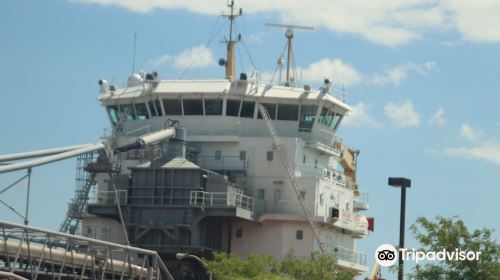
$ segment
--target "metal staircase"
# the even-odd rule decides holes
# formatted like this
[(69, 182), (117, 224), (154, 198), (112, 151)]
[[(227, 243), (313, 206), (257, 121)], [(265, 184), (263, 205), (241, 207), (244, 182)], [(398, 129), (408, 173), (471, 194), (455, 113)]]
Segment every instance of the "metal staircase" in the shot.
[(63, 232), (73, 234), (78, 234), (81, 226), (82, 215), (86, 209), (90, 191), (93, 185), (95, 185), (95, 173), (89, 173), (85, 172), (85, 167), (90, 163), (94, 163), (97, 154), (94, 152), (84, 154), (79, 155), (77, 159), (75, 196), (68, 205), (67, 213), (65, 219), (60, 227), (60, 232)]
[(326, 245), (321, 237), (321, 233), (318, 226), (314, 220), (313, 214), (311, 212), (307, 202), (304, 197), (301, 193), (298, 183), (294, 174), (289, 166), (284, 152), (281, 147), (281, 142), (278, 134), (269, 116), (267, 109), (263, 105), (259, 104), (258, 108), (265, 121), (273, 140), (276, 149), (280, 157), (281, 162), (294, 189), (296, 195), (305, 213), (309, 223), (312, 229), (314, 239), (317, 243), (322, 254), (327, 254)]

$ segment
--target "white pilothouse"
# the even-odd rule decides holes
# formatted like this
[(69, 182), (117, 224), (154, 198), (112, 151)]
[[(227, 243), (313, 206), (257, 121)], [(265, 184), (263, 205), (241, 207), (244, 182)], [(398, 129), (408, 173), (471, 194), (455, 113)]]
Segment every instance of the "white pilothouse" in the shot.
[[(100, 101), (106, 109), (113, 128), (113, 139), (115, 147), (125, 145), (137, 135), (162, 129), (169, 123), (175, 122), (186, 130), (185, 141), (186, 150), (169, 161), (165, 160), (155, 166), (151, 150), (135, 150), (122, 153), (122, 165), (127, 173), (134, 177), (126, 187), (118, 187), (123, 191), (127, 190), (127, 216), (140, 216), (139, 223), (163, 226), (169, 222), (161, 218), (161, 214), (172, 210), (147, 210), (147, 200), (159, 207), (181, 207), (183, 196), (188, 207), (178, 215), (189, 215), (189, 229), (181, 229), (169, 224), (164, 232), (132, 223), (127, 224), (131, 244), (161, 251), (167, 255), (179, 250), (201, 255), (213, 251), (226, 251), (242, 256), (252, 253), (281, 258), (291, 249), (298, 258), (310, 258), (313, 252), (322, 251), (335, 257), (339, 268), (351, 268), (361, 273), (367, 270), (365, 253), (356, 251), (356, 239), (367, 237), (369, 225), (368, 219), (358, 212), (368, 209), (367, 194), (359, 190), (356, 180), (356, 158), (359, 152), (349, 148), (336, 137), (336, 132), (351, 107), (331, 94), (329, 80), (319, 89), (292, 87), (293, 81), (288, 68), (285, 82), (281, 85), (264, 84), (257, 76), (251, 81), (244, 72), (235, 80), (234, 59), (234, 42), (230, 35), (227, 44), (226, 79), (218, 80), (159, 80), (156, 72), (131, 76), (125, 88), (110, 87), (101, 81)], [(99, 217), (99, 211), (93, 210), (94, 215), (84, 220), (84, 226), (107, 227), (106, 238), (124, 242), (117, 219)], [(200, 175), (194, 170), (206, 170), (200, 185), (209, 184), (203, 178), (214, 172), (225, 176), (226, 185), (186, 190), (185, 177)], [(261, 105), (267, 111), (271, 126), (276, 131), (286, 165), (282, 162), (276, 143), (262, 114)], [(109, 183), (103, 179), (97, 184), (97, 194), (109, 192)], [(290, 52), (294, 26), (279, 25), (287, 28), (288, 48)], [(186, 172), (172, 179), (166, 174), (176, 167)], [(302, 201), (306, 203), (310, 215), (305, 215)], [(232, 21), (237, 15), (226, 16)], [(320, 245), (317, 238), (321, 238), (324, 244)], [(314, 234), (314, 228), (318, 228), (319, 234)], [(224, 212), (223, 207), (234, 210)], [(180, 186), (176, 186), (175, 180), (179, 180)]]
[[(48, 158), (8, 167), (0, 167), (0, 173), (26, 168), (84, 153), (78, 174), (79, 186), (74, 200), (70, 203), (67, 218), (61, 227), (61, 231), (75, 233), (79, 227), (83, 236), (156, 251), (172, 272), (174, 279), (190, 279), (198, 274), (195, 264), (176, 259), (177, 252), (206, 257), (217, 251), (229, 252), (243, 257), (252, 254), (273, 256), (280, 259), (292, 250), (297, 259), (309, 259), (316, 252), (327, 254), (336, 259), (337, 269), (352, 269), (359, 273), (367, 272), (366, 255), (356, 250), (356, 239), (367, 237), (369, 229), (373, 230), (373, 218), (364, 217), (360, 212), (368, 209), (368, 194), (360, 190), (356, 178), (358, 151), (347, 147), (335, 134), (351, 108), (343, 101), (333, 96), (329, 78), (318, 90), (308, 86), (296, 87), (291, 73), (293, 25), (272, 25), (287, 28), (288, 49), (286, 79), (277, 85), (264, 83), (256, 72), (251, 80), (245, 72), (237, 79), (235, 73), (233, 22), (241, 14), (234, 14), (231, 2), (231, 13), (225, 16), (230, 20), (230, 34), (227, 42), (227, 58), (218, 62), (226, 68), (226, 78), (218, 80), (160, 80), (157, 72), (133, 74), (122, 89), (101, 79), (99, 100), (106, 111), (112, 127), (112, 134), (93, 146), (72, 147)], [(43, 152), (43, 156), (57, 153), (51, 150)]]

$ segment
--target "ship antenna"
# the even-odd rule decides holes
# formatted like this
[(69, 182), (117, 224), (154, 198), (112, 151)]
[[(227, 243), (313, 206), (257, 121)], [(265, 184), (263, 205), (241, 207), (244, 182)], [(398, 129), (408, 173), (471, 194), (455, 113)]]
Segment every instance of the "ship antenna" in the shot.
[(285, 36), (287, 39), (287, 66), (286, 77), (285, 86), (291, 86), (291, 80), (290, 73), (292, 61), (293, 48), (292, 47), (292, 40), (294, 36), (294, 32), (293, 31), (294, 29), (313, 30), (314, 28), (315, 27), (292, 25), (284, 24), (266, 23), (266, 26), (277, 27), (286, 28)]
[(136, 53), (136, 45), (137, 33), (134, 33), (134, 38), (133, 55), (132, 72), (133, 75), (135, 71), (135, 67)]
[(229, 39), (225, 41), (227, 45), (227, 55), (225, 63), (226, 69), (226, 79), (230, 80), (234, 79), (235, 73), (235, 53), (234, 49), (236, 43), (240, 41), (241, 37), (242, 36), (238, 36), (238, 40), (233, 40), (233, 29), (234, 21), (237, 17), (242, 15), (242, 9), (240, 9), (238, 14), (234, 14), (234, 0), (231, 0), (230, 4), (226, 4), (230, 9), (230, 14), (221, 15), (229, 20)]

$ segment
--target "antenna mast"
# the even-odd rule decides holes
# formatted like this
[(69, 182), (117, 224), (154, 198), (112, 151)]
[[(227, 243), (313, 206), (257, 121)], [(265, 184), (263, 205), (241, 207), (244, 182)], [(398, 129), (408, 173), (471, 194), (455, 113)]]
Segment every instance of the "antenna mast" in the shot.
[(136, 53), (136, 45), (137, 33), (134, 33), (134, 40), (133, 57), (132, 69), (132, 73), (133, 75), (135, 71), (135, 67)]
[(234, 0), (231, 0), (230, 4), (226, 5), (230, 8), (230, 14), (226, 15), (222, 15), (223, 17), (228, 18), (230, 23), (229, 32), (229, 39), (225, 41), (227, 45), (227, 49), (226, 68), (226, 79), (233, 80), (235, 76), (235, 44), (240, 41), (241, 37), (242, 36), (238, 36), (238, 40), (233, 40), (233, 27), (234, 21), (237, 17), (242, 15), (242, 9), (239, 10), (239, 14), (234, 14)]
[(308, 26), (304, 26), (292, 25), (282, 24), (266, 23), (266, 26), (277, 27), (286, 28), (285, 37), (286, 37), (288, 42), (287, 45), (287, 66), (286, 77), (285, 86), (291, 86), (291, 79), (290, 72), (292, 60), (292, 40), (294, 36), (294, 32), (292, 31), (295, 29), (312, 30), (315, 28)]

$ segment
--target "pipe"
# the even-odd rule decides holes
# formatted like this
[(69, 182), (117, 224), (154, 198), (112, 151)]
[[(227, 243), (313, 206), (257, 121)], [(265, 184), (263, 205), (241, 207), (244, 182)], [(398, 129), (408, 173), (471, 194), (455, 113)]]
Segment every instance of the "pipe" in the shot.
[(137, 149), (142, 148), (149, 144), (153, 143), (170, 138), (175, 137), (176, 135), (176, 129), (172, 127), (171, 127), (164, 129), (148, 134), (138, 137), (136, 141), (126, 145), (116, 148), (115, 151), (120, 152), (125, 152), (133, 149)]
[(1, 279), (9, 279), (24, 280), (28, 280), (28, 279), (23, 277), (10, 272), (0, 271), (0, 275)]
[(22, 162), (3, 166), (0, 166), (0, 173), (4, 173), (19, 170), (26, 169), (62, 160), (69, 158), (103, 149), (107, 146), (101, 141), (98, 143), (71, 150), (57, 154), (36, 159), (29, 161)]
[(84, 145), (80, 145), (61, 147), (48, 149), (40, 150), (25, 152), (10, 154), (4, 155), (0, 155), (0, 162), (8, 161), (25, 159), (29, 158), (45, 156), (56, 154), (81, 148), (86, 147), (91, 145), (93, 144), (82, 144)]
[(175, 128), (169, 127), (171, 128), (164, 129), (138, 138), (138, 142), (143, 146), (156, 142), (173, 137), (175, 137)]
[(166, 273), (169, 280), (174, 280), (168, 269), (156, 251), (149, 250), (131, 246), (127, 245), (123, 245), (95, 239), (90, 238), (81, 236), (77, 236), (65, 233), (57, 232), (35, 227), (23, 225), (18, 224), (1, 220), (0, 221), (0, 227), (7, 228), (15, 228), (23, 230), (25, 232), (31, 232), (44, 233), (50, 236), (57, 238), (66, 238), (75, 242), (88, 242), (97, 245), (103, 245), (106, 247), (111, 247), (115, 249), (120, 249), (131, 252), (139, 254), (140, 253), (158, 257), (158, 263), (163, 272)]

